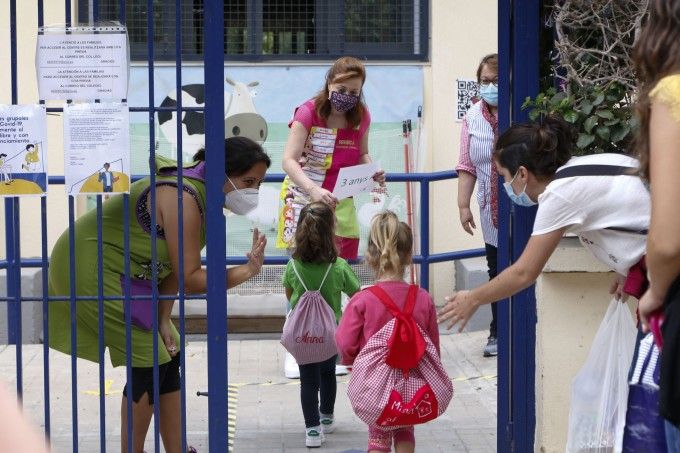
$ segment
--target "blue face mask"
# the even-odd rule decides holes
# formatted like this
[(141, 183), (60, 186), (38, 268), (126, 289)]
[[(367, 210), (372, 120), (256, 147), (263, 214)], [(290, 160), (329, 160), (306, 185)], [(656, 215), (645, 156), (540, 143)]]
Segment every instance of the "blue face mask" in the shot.
[(504, 187), (508, 195), (512, 202), (519, 206), (528, 207), (536, 205), (537, 203), (530, 199), (530, 197), (525, 193), (526, 187), (526, 183), (524, 188), (520, 194), (516, 195), (511, 185), (514, 180), (519, 172), (517, 172), (511, 181), (504, 183)]
[(498, 105), (498, 87), (492, 83), (484, 85), (480, 85), (480, 95), (484, 101), (486, 101), (489, 105), (496, 106)]

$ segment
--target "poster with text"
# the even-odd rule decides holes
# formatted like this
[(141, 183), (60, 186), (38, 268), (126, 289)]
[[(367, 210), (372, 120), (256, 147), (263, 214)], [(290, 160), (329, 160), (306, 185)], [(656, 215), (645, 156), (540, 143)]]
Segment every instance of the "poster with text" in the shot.
[(89, 194), (101, 194), (129, 192), (130, 180), (129, 111), (126, 103), (83, 103), (64, 105), (64, 137), (65, 183), (66, 191), (68, 195)]
[(37, 195), (44, 195), (47, 190), (47, 159), (46, 110), (44, 106), (38, 105), (0, 105), (0, 196)]
[(57, 30), (46, 29), (38, 35), (36, 58), (36, 65), (40, 100), (57, 100), (78, 99), (82, 100), (107, 99), (122, 100), (127, 98), (129, 64), (127, 38), (125, 27), (92, 27), (81, 29), (70, 29), (68, 34), (63, 29)]

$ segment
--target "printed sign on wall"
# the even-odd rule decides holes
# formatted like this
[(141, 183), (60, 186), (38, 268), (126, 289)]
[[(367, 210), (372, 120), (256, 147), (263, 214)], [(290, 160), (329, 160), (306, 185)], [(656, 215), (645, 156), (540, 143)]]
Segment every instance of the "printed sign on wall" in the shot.
[(64, 137), (65, 185), (68, 195), (122, 192), (128, 192), (130, 184), (129, 110), (126, 103), (84, 103), (82, 104), (68, 104), (64, 106)]
[(44, 106), (38, 105), (0, 105), (0, 196), (35, 195), (44, 195), (47, 190), (47, 159), (46, 110)]

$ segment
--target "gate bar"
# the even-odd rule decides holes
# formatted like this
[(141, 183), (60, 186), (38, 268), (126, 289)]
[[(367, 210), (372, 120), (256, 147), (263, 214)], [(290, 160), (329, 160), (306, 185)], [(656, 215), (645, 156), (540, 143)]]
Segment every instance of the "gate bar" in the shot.
[(208, 415), (209, 425), (209, 450), (216, 452), (228, 452), (227, 428), (228, 424), (227, 386), (228, 379), (227, 358), (227, 304), (225, 271), (226, 239), (225, 233), (226, 228), (223, 206), (224, 201), (222, 191), (225, 178), (225, 163), (224, 86), (224, 69), (225, 65), (224, 44), (225, 33), (224, 26), (224, 0), (213, 0), (204, 3), (204, 41), (205, 45), (204, 58), (206, 153), (206, 189), (207, 193), (206, 208), (207, 248), (207, 298), (211, 301), (208, 305), (207, 330), (208, 366), (208, 390), (210, 394)]
[[(150, 195), (151, 225), (150, 229), (151, 243), (151, 268), (152, 294), (152, 321), (153, 387), (154, 411), (154, 453), (160, 453), (160, 401), (159, 386), (158, 341), (158, 287), (157, 244), (156, 185), (155, 170), (155, 114), (151, 108), (148, 115), (149, 123), (149, 145)], [(155, 32), (153, 0), (147, 0), (147, 61), (149, 82), (148, 87), (148, 104), (152, 107), (155, 103), (154, 97), (155, 91), (155, 66), (154, 61), (155, 51), (154, 40)], [(181, 242), (178, 247), (184, 247)]]
[[(184, 218), (183, 205), (184, 190), (183, 185), (183, 157), (182, 110), (183, 104), (182, 97), (182, 51), (181, 0), (175, 0), (175, 80), (177, 97), (176, 108), (176, 134), (178, 171), (177, 178), (178, 234), (178, 243), (183, 245), (184, 230), (183, 223)], [(185, 292), (184, 269), (184, 247), (180, 246), (178, 250), (178, 292), (180, 339), (179, 349), (180, 359), (180, 414), (181, 436), (181, 452), (187, 451), (186, 421), (186, 375), (185, 368), (186, 362), (185, 347)]]

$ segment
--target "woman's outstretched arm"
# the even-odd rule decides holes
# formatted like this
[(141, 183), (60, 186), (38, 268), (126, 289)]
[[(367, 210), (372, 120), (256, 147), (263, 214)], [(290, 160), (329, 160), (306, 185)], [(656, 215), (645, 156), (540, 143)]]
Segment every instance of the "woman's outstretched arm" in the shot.
[(518, 260), (489, 282), (479, 287), (469, 291), (461, 291), (446, 298), (447, 303), (440, 312), (438, 320), (440, 323), (448, 320), (447, 329), (451, 329), (456, 323), (460, 323), (459, 331), (463, 330), (469, 319), (480, 305), (491, 303), (511, 296), (528, 287), (535, 282), (543, 268), (561, 240), (566, 228), (561, 228), (551, 232), (534, 236), (530, 238), (524, 251)]

